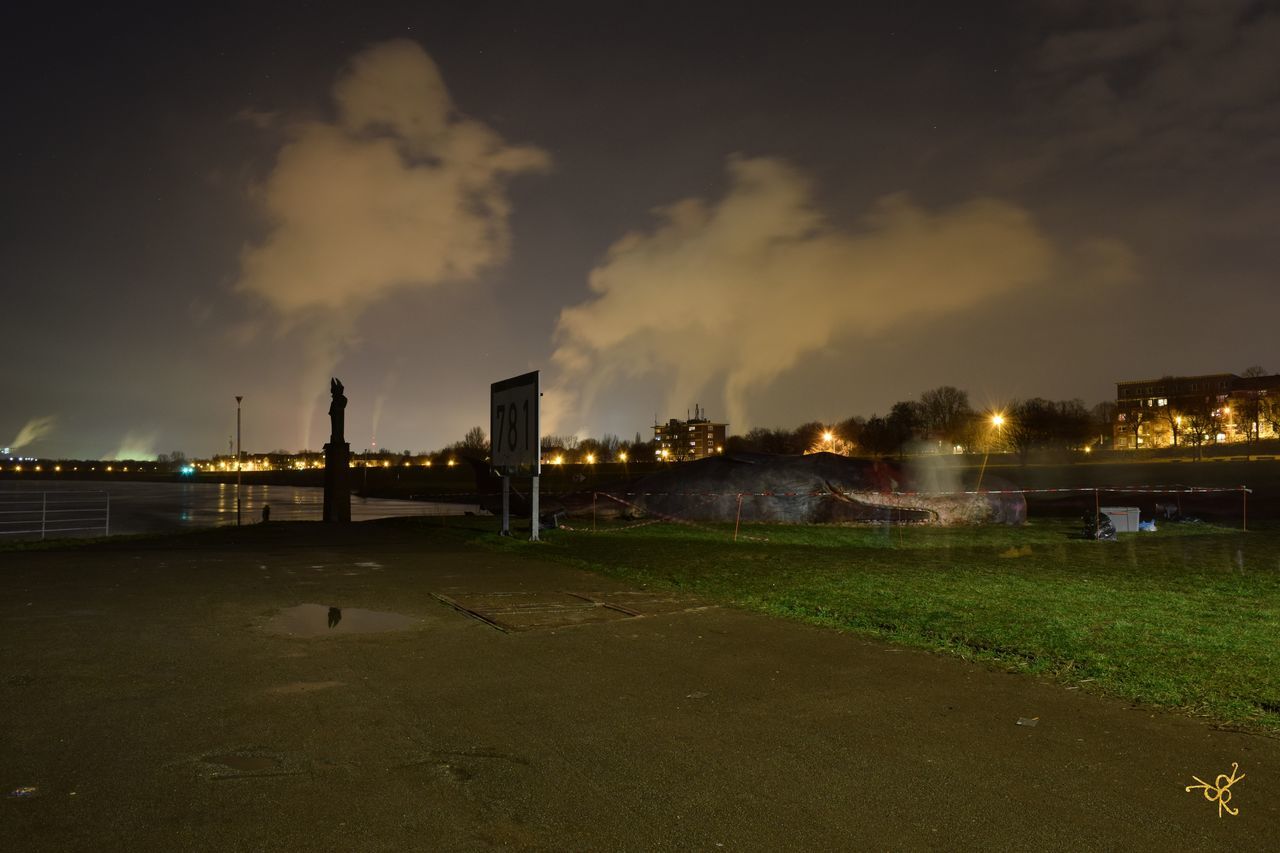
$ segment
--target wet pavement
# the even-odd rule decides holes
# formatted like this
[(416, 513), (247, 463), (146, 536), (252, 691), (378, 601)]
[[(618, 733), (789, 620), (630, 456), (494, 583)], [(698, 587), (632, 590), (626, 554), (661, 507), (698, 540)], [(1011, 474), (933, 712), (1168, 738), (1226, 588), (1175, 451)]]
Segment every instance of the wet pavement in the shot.
[(312, 637), (348, 634), (376, 633), (408, 630), (417, 623), (416, 618), (395, 613), (304, 603), (284, 610), (269, 619), (264, 627), (267, 632), (302, 637)]
[[(317, 525), (278, 525), (81, 549), (0, 553), (0, 788), (5, 847), (35, 851), (129, 850), (1265, 850), (1280, 836), (1280, 742), (921, 652), (626, 585), (586, 572), (467, 545), (447, 527), (401, 519), (330, 530)], [(399, 630), (304, 636), (267, 631), (270, 621), (296, 611), (315, 632), (356, 625), (356, 610), (411, 620)], [(1196, 785), (1234, 771), (1240, 769), (1224, 816)], [(441, 601), (441, 595), (519, 627), (504, 631)]]

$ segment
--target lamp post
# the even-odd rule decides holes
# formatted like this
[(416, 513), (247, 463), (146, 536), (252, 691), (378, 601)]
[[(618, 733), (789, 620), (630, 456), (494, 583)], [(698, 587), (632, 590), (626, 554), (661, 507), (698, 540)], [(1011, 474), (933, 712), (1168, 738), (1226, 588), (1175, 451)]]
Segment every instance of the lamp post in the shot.
[[(990, 432), (987, 438), (983, 461), (980, 472), (975, 491), (980, 491), (983, 478), (989, 455), (991, 440)], [(1004, 419), (1002, 415), (997, 413), (992, 416), (990, 420), (992, 430), (998, 432), (1004, 423)]]
[(235, 398), (237, 405), (236, 461), (237, 482), (236, 495), (237, 517), (237, 526), (241, 525), (241, 457), (242, 453), (241, 448), (241, 407), (242, 395), (237, 395)]

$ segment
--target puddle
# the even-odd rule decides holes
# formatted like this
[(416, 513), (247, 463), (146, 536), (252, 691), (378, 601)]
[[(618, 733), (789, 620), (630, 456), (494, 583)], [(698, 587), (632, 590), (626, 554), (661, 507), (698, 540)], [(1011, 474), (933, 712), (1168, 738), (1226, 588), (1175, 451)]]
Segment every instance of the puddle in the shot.
[(307, 637), (337, 634), (377, 633), (407, 630), (415, 626), (419, 619), (395, 613), (375, 611), (356, 608), (341, 608), (315, 604), (302, 604), (284, 610), (266, 622), (265, 629), (270, 632), (292, 636)]

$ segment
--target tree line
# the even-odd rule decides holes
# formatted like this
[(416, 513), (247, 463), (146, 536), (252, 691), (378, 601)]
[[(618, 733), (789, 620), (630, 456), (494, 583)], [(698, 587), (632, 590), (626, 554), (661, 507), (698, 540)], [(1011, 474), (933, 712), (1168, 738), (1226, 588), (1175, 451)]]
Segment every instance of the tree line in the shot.
[[(1014, 402), (1001, 411), (975, 411), (966, 392), (949, 385), (924, 391), (917, 399), (896, 402), (885, 415), (853, 416), (835, 423), (809, 422), (791, 429), (758, 427), (726, 439), (726, 453), (800, 454), (827, 451), (843, 455), (902, 456), (910, 453), (951, 452), (1016, 452), (1024, 458), (1034, 450), (1077, 450), (1096, 445), (1109, 445), (1116, 404), (1107, 401), (1088, 409), (1080, 399), (1053, 401), (1037, 397)], [(546, 435), (540, 440), (544, 459), (562, 458), (567, 462), (583, 462), (589, 457), (600, 462), (627, 460), (647, 461), (653, 458), (655, 443), (637, 433), (631, 442), (609, 433), (598, 439), (564, 435)], [(454, 454), (481, 458), (489, 452), (486, 430), (476, 425), (460, 441), (430, 455)]]

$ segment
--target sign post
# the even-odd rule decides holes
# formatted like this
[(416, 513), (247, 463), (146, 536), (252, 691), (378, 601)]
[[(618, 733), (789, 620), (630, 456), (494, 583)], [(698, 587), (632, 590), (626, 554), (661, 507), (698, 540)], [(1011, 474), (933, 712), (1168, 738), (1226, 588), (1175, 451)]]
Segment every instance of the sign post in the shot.
[(528, 469), (531, 475), (531, 530), (530, 541), (539, 541), (539, 491), (540, 457), (539, 407), (540, 390), (538, 370), (491, 384), (490, 425), (491, 449), (491, 466), (502, 474), (503, 513), (502, 535), (510, 535), (509, 501), (510, 479), (513, 472)]

